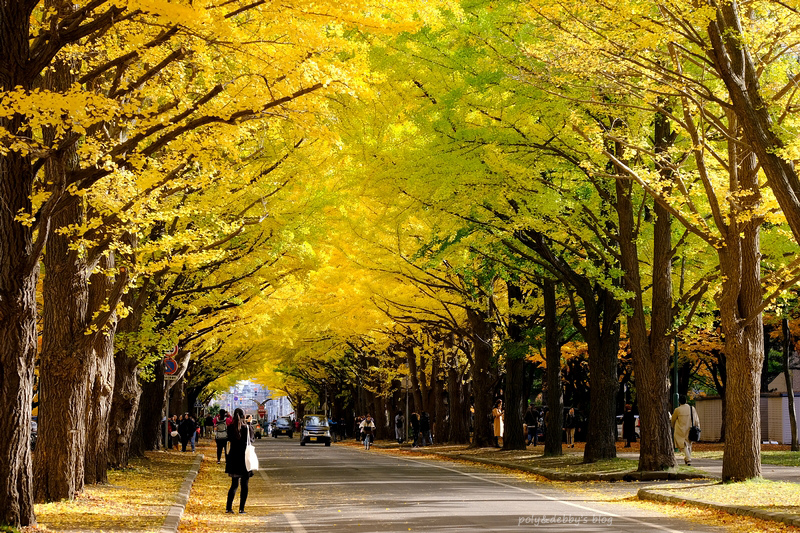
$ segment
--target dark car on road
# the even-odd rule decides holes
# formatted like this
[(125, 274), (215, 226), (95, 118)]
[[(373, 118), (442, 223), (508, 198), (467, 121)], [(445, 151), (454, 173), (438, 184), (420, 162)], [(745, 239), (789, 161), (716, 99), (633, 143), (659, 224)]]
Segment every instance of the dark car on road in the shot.
[(323, 443), (327, 446), (331, 446), (331, 435), (327, 417), (323, 415), (307, 415), (303, 417), (302, 430), (302, 434), (300, 442), (301, 446), (305, 446), (306, 443)]
[(278, 417), (274, 425), (272, 432), (272, 436), (276, 438), (280, 435), (286, 435), (290, 438), (293, 438), (294, 428), (293, 422), (290, 417)]

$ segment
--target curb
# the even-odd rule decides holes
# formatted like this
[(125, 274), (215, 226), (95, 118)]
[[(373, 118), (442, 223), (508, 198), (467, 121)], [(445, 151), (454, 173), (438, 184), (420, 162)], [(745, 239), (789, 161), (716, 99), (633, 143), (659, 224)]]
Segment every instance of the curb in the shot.
[(440, 457), (468, 461), (481, 464), (497, 466), (538, 475), (552, 481), (571, 482), (601, 481), (606, 482), (670, 481), (679, 481), (695, 479), (718, 479), (714, 476), (692, 473), (683, 473), (664, 471), (634, 471), (611, 473), (569, 473), (547, 468), (530, 466), (515, 463), (484, 458), (456, 453), (442, 452), (428, 452), (421, 448), (396, 447), (392, 446), (382, 446), (378, 448), (388, 450), (397, 449), (439, 456)]
[(519, 470), (539, 475), (553, 481), (603, 481), (607, 482), (636, 481), (681, 480), (695, 479), (706, 477), (696, 474), (688, 474), (673, 472), (656, 471), (607, 473), (566, 473), (551, 469), (521, 465), (514, 463), (454, 454), (440, 454), (448, 457)]
[(553, 481), (579, 482), (590, 481), (618, 482), (637, 481), (684, 480), (709, 477), (698, 474), (689, 474), (673, 472), (655, 471), (647, 471), (641, 472), (637, 471), (601, 474), (603, 473), (566, 473), (551, 469), (524, 465), (508, 462), (465, 455), (439, 452), (433, 454), (449, 458), (469, 461), (477, 463), (497, 466), (532, 473)]
[(190, 468), (178, 492), (178, 496), (175, 502), (171, 506), (166, 516), (163, 526), (160, 528), (159, 533), (175, 533), (182, 517), (185, 507), (188, 502), (190, 492), (194, 481), (199, 471), (203, 458), (203, 454), (199, 454)]
[(788, 525), (800, 527), (800, 515), (778, 512), (768, 511), (761, 509), (750, 507), (719, 504), (702, 500), (688, 498), (656, 493), (652, 489), (642, 488), (637, 493), (638, 499), (670, 503), (676, 503), (687, 504), (726, 512), (731, 514), (745, 516), (782, 523)]

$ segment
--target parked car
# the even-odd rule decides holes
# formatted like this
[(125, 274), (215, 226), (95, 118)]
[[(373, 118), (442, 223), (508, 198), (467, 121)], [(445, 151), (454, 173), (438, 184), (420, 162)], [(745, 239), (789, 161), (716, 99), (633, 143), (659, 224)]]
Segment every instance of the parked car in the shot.
[(300, 442), (301, 447), (307, 443), (324, 443), (326, 447), (331, 445), (331, 435), (327, 417), (324, 415), (305, 415), (302, 424), (302, 434)]
[(278, 417), (274, 425), (272, 432), (272, 436), (276, 438), (280, 435), (286, 435), (290, 438), (293, 438), (294, 428), (293, 422), (290, 417)]
[[(624, 440), (623, 429), (623, 415), (616, 415), (616, 420), (617, 440)], [(635, 419), (635, 432), (637, 440), (641, 439), (641, 435), (639, 415), (634, 415)]]

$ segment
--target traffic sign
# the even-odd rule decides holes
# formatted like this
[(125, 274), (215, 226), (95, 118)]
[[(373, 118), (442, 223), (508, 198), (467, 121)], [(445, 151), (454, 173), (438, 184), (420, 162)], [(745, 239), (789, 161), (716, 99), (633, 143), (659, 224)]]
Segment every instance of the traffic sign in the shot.
[(168, 356), (163, 359), (164, 367), (164, 374), (170, 376), (175, 375), (178, 369), (178, 365), (175, 359), (169, 356)]
[(165, 357), (175, 357), (177, 356), (179, 351), (178, 349), (178, 345), (176, 343), (172, 349), (167, 351), (164, 353)]
[(176, 381), (178, 378), (178, 376), (176, 375), (165, 374), (164, 377), (165, 381)]
[(263, 406), (259, 406), (258, 410), (257, 410), (259, 418), (264, 418), (266, 415), (266, 408)]

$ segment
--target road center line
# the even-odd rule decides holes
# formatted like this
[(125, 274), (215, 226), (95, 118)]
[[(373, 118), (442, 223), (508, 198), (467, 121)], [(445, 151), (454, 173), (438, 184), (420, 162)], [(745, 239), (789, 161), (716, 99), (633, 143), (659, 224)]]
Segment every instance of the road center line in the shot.
[(439, 465), (432, 462), (425, 462), (418, 460), (401, 457), (396, 458), (419, 464), (427, 465), (449, 471), (483, 481), (529, 493), (538, 497), (561, 503), (585, 511), (608, 516), (635, 523), (639, 525), (657, 529), (669, 533), (683, 533), (682, 531), (673, 529), (663, 526), (646, 522), (630, 517), (621, 516), (614, 513), (563, 500), (529, 489), (486, 478), (478, 475)]
[(284, 515), (287, 521), (291, 527), (294, 533), (306, 533), (306, 531), (296, 517), (293, 512), (285, 512)]

